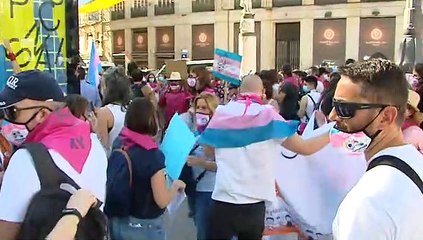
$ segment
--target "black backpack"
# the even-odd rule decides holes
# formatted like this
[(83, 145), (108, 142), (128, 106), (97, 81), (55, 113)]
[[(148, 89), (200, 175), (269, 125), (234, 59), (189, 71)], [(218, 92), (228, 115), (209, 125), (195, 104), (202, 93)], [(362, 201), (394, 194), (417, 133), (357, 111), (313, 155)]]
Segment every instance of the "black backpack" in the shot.
[[(41, 195), (48, 196), (57, 197), (57, 192), (59, 191), (68, 192), (65, 190), (61, 189), (61, 184), (68, 184), (77, 190), (80, 189), (79, 185), (59, 168), (57, 167), (48, 150), (42, 143), (28, 143), (21, 146), (19, 149), (26, 149), (30, 154), (40, 182), (40, 191), (36, 193), (33, 200)], [(36, 213), (27, 212), (24, 220), (22, 224), (18, 239), (35, 239), (29, 236), (34, 232), (33, 219), (37, 219)], [(95, 212), (89, 211), (86, 217), (90, 214), (93, 214), (99, 217), (93, 224), (101, 225), (102, 231), (103, 239), (109, 239), (109, 235), (107, 225), (107, 219), (103, 213), (98, 209), (102, 203), (98, 200)], [(29, 208), (31, 208), (33, 202), (31, 201)], [(69, 192), (69, 198), (71, 195)]]

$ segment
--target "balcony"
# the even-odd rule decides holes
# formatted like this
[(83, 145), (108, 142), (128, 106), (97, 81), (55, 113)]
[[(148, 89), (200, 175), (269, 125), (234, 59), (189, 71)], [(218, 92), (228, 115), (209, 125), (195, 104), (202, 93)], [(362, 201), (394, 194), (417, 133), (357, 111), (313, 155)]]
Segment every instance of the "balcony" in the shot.
[(294, 6), (298, 6), (302, 5), (302, 0), (272, 0), (273, 6), (274, 7), (279, 7)]
[(117, 20), (124, 19), (125, 17), (125, 11), (124, 2), (121, 2), (112, 7), (111, 14), (111, 20)]
[(192, 12), (200, 12), (215, 11), (215, 1), (213, 0), (193, 0), (192, 3)]
[(157, 5), (155, 5), (155, 15), (165, 15), (174, 14), (175, 12), (175, 5), (174, 0), (159, 0)]
[[(262, 6), (261, 4), (261, 0), (252, 0), (252, 8), (261, 8)], [(242, 9), (240, 5), (240, 1), (242, 0), (235, 0), (235, 9), (240, 10)]]
[(147, 11), (148, 5), (147, 0), (134, 0), (133, 5), (131, 8), (131, 18), (142, 17), (146, 17), (147, 15)]

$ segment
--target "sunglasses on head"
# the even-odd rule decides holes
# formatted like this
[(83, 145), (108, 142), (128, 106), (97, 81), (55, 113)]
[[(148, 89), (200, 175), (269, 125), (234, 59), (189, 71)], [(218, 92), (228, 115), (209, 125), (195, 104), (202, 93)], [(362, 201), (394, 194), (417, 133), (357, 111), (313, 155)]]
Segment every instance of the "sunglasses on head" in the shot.
[(333, 100), (333, 106), (336, 112), (338, 117), (342, 119), (349, 119), (353, 118), (358, 110), (374, 109), (378, 109), (379, 108), (383, 109), (391, 105), (382, 104), (362, 103), (345, 102), (334, 99)]

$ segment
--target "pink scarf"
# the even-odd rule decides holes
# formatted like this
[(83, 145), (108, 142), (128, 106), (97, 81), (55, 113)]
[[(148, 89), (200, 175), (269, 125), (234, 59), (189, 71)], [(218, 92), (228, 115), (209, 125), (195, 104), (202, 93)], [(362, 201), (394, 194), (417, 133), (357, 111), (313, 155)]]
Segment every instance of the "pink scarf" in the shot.
[(71, 113), (68, 108), (64, 108), (50, 114), (44, 122), (40, 124), (28, 134), (25, 142), (28, 143), (34, 142), (44, 144), (48, 149), (52, 149), (56, 151), (79, 173), (81, 173), (89, 154), (92, 144), (90, 134), (90, 124), (75, 117)]
[(404, 130), (412, 126), (418, 126), (416, 127), (420, 126), (412, 120), (410, 119), (406, 119), (401, 128), (403, 129), (401, 130)]
[(135, 145), (137, 145), (147, 150), (157, 149), (158, 147), (157, 143), (155, 141), (152, 137), (148, 135), (140, 134), (131, 130), (126, 127), (124, 127), (121, 132), (120, 135), (122, 142), (125, 147), (129, 148)]

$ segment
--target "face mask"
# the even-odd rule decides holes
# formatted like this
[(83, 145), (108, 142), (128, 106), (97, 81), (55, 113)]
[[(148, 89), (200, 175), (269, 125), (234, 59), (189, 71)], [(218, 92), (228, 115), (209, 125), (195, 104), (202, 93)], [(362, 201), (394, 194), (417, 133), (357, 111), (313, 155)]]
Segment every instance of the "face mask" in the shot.
[(16, 146), (19, 146), (25, 141), (28, 134), (29, 133), (25, 125), (21, 125), (15, 124), (8, 122), (5, 120), (3, 120), (2, 123), (1, 133), (9, 142)]
[(179, 91), (181, 87), (179, 84), (171, 84), (170, 86), (170, 90), (176, 92), (174, 91)]
[(303, 91), (306, 93), (307, 93), (311, 90), (307, 87), (309, 86), (304, 85), (303, 87)]
[(373, 134), (368, 133), (366, 129), (370, 126), (379, 115), (383, 111), (381, 110), (376, 117), (367, 124), (362, 128), (356, 131), (349, 131), (343, 130), (335, 126), (331, 129), (330, 134), (330, 143), (336, 147), (341, 147), (349, 153), (352, 154), (357, 154), (365, 152), (374, 140), (383, 130), (379, 130)]
[(203, 132), (205, 129), (210, 120), (210, 115), (205, 114), (201, 113), (197, 113), (195, 114), (197, 129), (199, 132)]
[(195, 87), (196, 83), (196, 79), (191, 77), (192, 78), (188, 78), (187, 81), (188, 86), (193, 87), (191, 88)]
[(152, 83), (153, 83), (155, 79), (153, 78), (149, 78), (149, 82)]
[(330, 79), (329, 75), (326, 74), (323, 76), (326, 81), (330, 81)]

